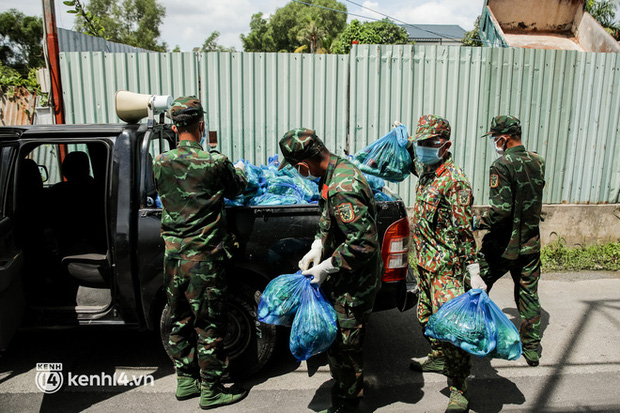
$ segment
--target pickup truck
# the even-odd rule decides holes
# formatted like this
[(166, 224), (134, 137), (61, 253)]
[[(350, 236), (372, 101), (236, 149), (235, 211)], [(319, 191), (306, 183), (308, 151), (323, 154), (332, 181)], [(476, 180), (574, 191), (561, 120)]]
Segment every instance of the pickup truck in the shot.
[[(154, 201), (156, 194), (151, 169), (153, 156), (176, 146), (176, 137), (169, 124), (58, 125), (0, 128), (0, 349), (5, 349), (18, 328), (101, 327), (119, 327), (161, 331), (161, 337), (167, 337), (169, 314), (162, 286), (163, 242), (160, 235), (161, 210)], [(230, 269), (229, 328), (224, 342), (230, 354), (232, 375), (245, 376), (258, 371), (272, 356), (278, 335), (288, 333), (257, 321), (256, 312), (261, 292), (269, 281), (278, 275), (296, 272), (298, 261), (309, 248), (316, 230), (319, 216), (318, 205), (307, 205), (227, 208), (228, 225), (237, 238), (239, 247)], [(382, 254), (386, 269), (375, 310), (398, 308), (404, 310), (412, 306), (413, 296), (407, 289), (409, 227), (404, 203), (400, 201), (378, 202), (378, 222), (382, 240)]]

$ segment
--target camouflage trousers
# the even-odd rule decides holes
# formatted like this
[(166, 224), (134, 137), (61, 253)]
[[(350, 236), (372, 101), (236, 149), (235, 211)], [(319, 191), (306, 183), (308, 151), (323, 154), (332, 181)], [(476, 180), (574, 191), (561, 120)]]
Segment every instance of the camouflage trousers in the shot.
[[(417, 310), (418, 319), (424, 331), (429, 319), (443, 304), (465, 292), (465, 286), (462, 280), (462, 276), (454, 275), (454, 267), (441, 267), (437, 273), (430, 272), (418, 266), (418, 282), (419, 296)], [(431, 347), (431, 356), (436, 357), (445, 356), (445, 363), (446, 375), (452, 380), (457, 388), (462, 388), (471, 371), (471, 362), (470, 355), (462, 349), (447, 342), (442, 342), (425, 336)]]
[(521, 320), (520, 333), (523, 349), (538, 351), (541, 339), (541, 306), (538, 294), (538, 285), (540, 277), (540, 253), (523, 255), (515, 260), (508, 260), (501, 257), (501, 252), (496, 251), (493, 244), (484, 242), (478, 255), (481, 268), (481, 276), (487, 285), (487, 292), (490, 293), (492, 287), (496, 281), (509, 271), (514, 282), (514, 298)]
[(372, 306), (363, 306), (351, 307), (340, 303), (336, 299), (334, 306), (337, 315), (338, 333), (335, 341), (327, 352), (331, 376), (333, 377), (335, 383), (331, 391), (332, 405), (337, 407), (342, 405), (352, 408), (356, 408), (363, 396), (363, 346), (366, 330), (366, 325), (372, 310)]
[(169, 338), (169, 348), (176, 367), (177, 375), (182, 376), (200, 377), (203, 383), (210, 385), (218, 384), (227, 371), (228, 360), (223, 348), (223, 338), (226, 332), (227, 322), (225, 301), (226, 285), (224, 261), (191, 261), (164, 258), (164, 284), (171, 313), (172, 328)]

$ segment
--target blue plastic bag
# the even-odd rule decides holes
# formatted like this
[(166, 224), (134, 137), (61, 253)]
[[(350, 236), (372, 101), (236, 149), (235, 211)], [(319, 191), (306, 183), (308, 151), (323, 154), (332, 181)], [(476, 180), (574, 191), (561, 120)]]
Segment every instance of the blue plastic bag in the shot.
[(299, 307), (303, 290), (307, 289), (308, 279), (298, 271), (297, 273), (280, 275), (269, 282), (262, 294), (258, 307), (258, 320), (265, 323), (290, 327), (292, 325), (294, 317)]
[(289, 347), (294, 357), (299, 361), (306, 360), (312, 356), (325, 351), (330, 347), (336, 338), (337, 332), (337, 315), (332, 305), (325, 298), (317, 285), (311, 284), (307, 279), (307, 286), (302, 290), (301, 302), (297, 313), (294, 319), (290, 334), (289, 343)]
[(409, 176), (412, 166), (412, 160), (410, 155), (406, 148), (407, 142), (407, 128), (403, 125), (398, 125), (383, 137), (364, 148), (353, 155), (353, 162), (362, 172), (379, 177), (392, 182), (400, 182)]
[(493, 358), (500, 358), (510, 360), (518, 360), (522, 354), (522, 345), (519, 332), (515, 326), (506, 316), (501, 310), (493, 301), (489, 299), (489, 308), (490, 314), (496, 326), (497, 332), (497, 343), (496, 348), (488, 355)]
[(454, 298), (443, 304), (435, 314), (431, 315), (427, 324), (425, 334), (430, 337), (443, 341), (448, 341), (470, 353), (482, 357), (487, 355), (496, 347), (496, 329), (490, 318), (488, 310), (488, 296), (481, 289), (475, 289)]
[(443, 341), (448, 341), (468, 352), (481, 357), (487, 356), (512, 360), (518, 359), (521, 354), (521, 344), (518, 331), (510, 321), (482, 289), (472, 289), (466, 293), (454, 298), (441, 306), (439, 310), (429, 318), (426, 328), (425, 335)]

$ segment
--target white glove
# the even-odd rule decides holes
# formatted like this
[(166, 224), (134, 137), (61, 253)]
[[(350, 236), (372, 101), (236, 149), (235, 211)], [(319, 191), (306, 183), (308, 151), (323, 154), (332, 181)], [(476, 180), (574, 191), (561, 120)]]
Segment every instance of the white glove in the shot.
[(245, 171), (245, 165), (243, 161), (239, 160), (238, 162), (234, 164), (234, 167), (243, 171)]
[(394, 121), (393, 126), (395, 128), (400, 125), (402, 124), (398, 121)]
[(486, 292), (487, 288), (487, 285), (480, 276), (480, 267), (478, 263), (468, 264), (466, 268), (470, 276), (470, 284), (473, 289), (481, 289)]
[(313, 284), (317, 284), (320, 286), (325, 280), (329, 274), (333, 273), (338, 271), (338, 268), (332, 265), (332, 260), (331, 256), (319, 264), (314, 266), (307, 270), (302, 272), (302, 276), (303, 275), (307, 277), (312, 276), (310, 283)]
[(320, 262), (322, 253), (322, 243), (320, 239), (316, 239), (312, 244), (309, 252), (305, 254), (303, 258), (299, 261), (298, 265), (301, 270), (304, 271), (308, 270), (310, 268), (311, 264), (314, 265)]

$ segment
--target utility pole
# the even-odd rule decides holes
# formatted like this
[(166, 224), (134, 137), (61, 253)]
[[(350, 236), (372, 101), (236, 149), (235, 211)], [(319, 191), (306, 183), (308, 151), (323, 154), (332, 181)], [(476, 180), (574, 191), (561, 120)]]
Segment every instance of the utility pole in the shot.
[(64, 124), (64, 118), (62, 92), (60, 73), (59, 52), (54, 0), (42, 0), (45, 35), (45, 44), (47, 59), (47, 63), (51, 81), (51, 93), (55, 122), (57, 124)]

